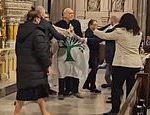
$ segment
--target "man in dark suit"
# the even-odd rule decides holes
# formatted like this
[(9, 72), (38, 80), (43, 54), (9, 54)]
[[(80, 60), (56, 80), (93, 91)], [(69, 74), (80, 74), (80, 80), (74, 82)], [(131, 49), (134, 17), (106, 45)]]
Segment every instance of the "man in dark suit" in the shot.
[[(106, 43), (106, 59), (105, 57), (106, 63), (106, 68), (105, 79), (107, 83), (108, 84), (102, 84), (102, 88), (112, 87), (111, 86), (111, 78), (112, 64), (115, 51), (115, 41), (111, 40), (107, 40)], [(107, 25), (99, 29), (100, 30), (102, 30), (106, 32), (107, 33), (111, 32), (116, 28), (114, 27), (118, 24), (119, 20), (116, 16), (111, 16), (110, 21), (111, 21), (110, 24)]]
[(85, 37), (87, 37), (87, 43), (90, 50), (90, 53), (89, 66), (91, 69), (90, 73), (89, 73), (87, 78), (83, 86), (83, 89), (88, 89), (92, 92), (97, 93), (101, 93), (101, 91), (96, 88), (96, 83), (95, 85), (96, 80), (96, 76), (98, 68), (98, 63), (99, 65), (98, 60), (99, 48), (99, 44), (102, 40), (93, 34), (93, 31), (97, 28), (97, 24), (98, 25), (96, 20), (91, 19), (88, 24), (88, 28), (85, 32)]

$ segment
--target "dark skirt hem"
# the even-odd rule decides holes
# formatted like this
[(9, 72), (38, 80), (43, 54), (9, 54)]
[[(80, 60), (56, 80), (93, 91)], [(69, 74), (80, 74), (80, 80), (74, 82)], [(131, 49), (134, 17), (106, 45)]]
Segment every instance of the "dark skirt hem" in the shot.
[(49, 84), (45, 84), (47, 85), (41, 85), (34, 88), (19, 89), (17, 91), (16, 100), (23, 101), (35, 101), (41, 98), (45, 98), (49, 96), (49, 87), (50, 89)]

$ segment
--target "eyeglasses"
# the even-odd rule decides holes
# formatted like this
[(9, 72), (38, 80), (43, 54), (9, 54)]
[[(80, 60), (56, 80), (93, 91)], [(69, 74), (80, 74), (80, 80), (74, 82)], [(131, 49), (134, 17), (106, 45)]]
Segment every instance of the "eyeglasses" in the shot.
[(69, 14), (74, 14), (74, 12), (70, 12)]
[(91, 25), (97, 26), (99, 24), (95, 23)]

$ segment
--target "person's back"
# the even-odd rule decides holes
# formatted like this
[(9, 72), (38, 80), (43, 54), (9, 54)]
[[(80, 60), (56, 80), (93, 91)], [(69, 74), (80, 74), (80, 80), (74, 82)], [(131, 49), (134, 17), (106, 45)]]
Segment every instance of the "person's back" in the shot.
[(112, 99), (112, 108), (110, 112), (104, 113), (104, 115), (108, 115), (112, 114), (117, 115), (120, 109), (121, 102), (120, 98), (123, 85), (126, 80), (126, 97), (128, 96), (130, 92), (134, 85), (136, 79), (135, 78), (136, 73), (139, 72), (142, 66), (142, 62), (141, 57), (139, 53), (139, 48), (142, 38), (142, 33), (140, 32), (140, 28), (136, 19), (134, 15), (129, 13), (125, 13), (121, 18), (118, 25), (117, 25), (115, 30), (109, 33), (101, 32), (97, 30), (95, 31), (94, 32), (95, 35), (102, 38), (102, 39), (109, 40), (115, 40), (116, 49), (115, 54), (113, 61), (112, 84), (112, 93), (111, 91)]
[[(115, 40), (116, 49), (115, 54), (113, 61), (113, 66), (117, 66), (134, 67), (141, 67), (141, 59), (139, 53), (139, 46), (141, 42), (142, 36), (141, 32), (139, 35), (133, 35), (133, 32), (130, 32), (128, 31), (124, 28), (116, 28), (113, 32), (101, 35), (100, 36), (102, 39), (111, 40)], [(99, 36), (98, 34), (95, 30), (94, 34), (98, 36)]]
[[(47, 69), (49, 64), (45, 64), (48, 63), (50, 63), (48, 59), (42, 60), (43, 62), (37, 59), (42, 57), (38, 57), (38, 56), (36, 53), (38, 52), (34, 51), (39, 49), (35, 49), (36, 45), (34, 42), (35, 39), (37, 39), (36, 36), (43, 36), (44, 38), (45, 34), (40, 30), (36, 28), (38, 27), (34, 24), (30, 22), (26, 22), (26, 23), (20, 25), (19, 27), (16, 44), (16, 48), (17, 62), (17, 72), (18, 80), (21, 79), (17, 86), (20, 88), (33, 87), (37, 85), (42, 84), (42, 82), (45, 82), (46, 78), (44, 74), (47, 73)], [(46, 39), (45, 38), (45, 43), (41, 44), (41, 48), (47, 42), (48, 44), (48, 40)], [(49, 50), (48, 46), (47, 49), (47, 50)], [(49, 51), (47, 51), (47, 52), (48, 53)], [(50, 54), (46, 54), (48, 55)], [(26, 85), (25, 83), (26, 81)]]
[(133, 33), (131, 32), (129, 32), (122, 28), (118, 28), (117, 30), (116, 28), (116, 33), (120, 35), (117, 36), (116, 45), (116, 49), (115, 56), (113, 61), (113, 65), (118, 66), (135, 67), (141, 67), (141, 59), (139, 53), (139, 47), (141, 42), (142, 36), (141, 32), (139, 35), (133, 36)]
[(53, 26), (51, 22), (44, 19), (42, 19), (39, 25), (40, 28), (44, 30), (44, 32), (50, 41), (54, 36), (55, 39), (60, 40), (64, 40), (65, 38), (65, 36), (59, 33)]

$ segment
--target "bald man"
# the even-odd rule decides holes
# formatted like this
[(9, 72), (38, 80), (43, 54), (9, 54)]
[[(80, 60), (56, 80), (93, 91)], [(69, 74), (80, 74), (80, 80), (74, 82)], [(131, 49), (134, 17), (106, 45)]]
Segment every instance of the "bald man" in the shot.
[[(81, 29), (81, 25), (79, 21), (75, 19), (74, 18), (74, 11), (70, 8), (65, 8), (63, 11), (62, 16), (62, 20), (61, 20), (56, 23), (55, 22), (55, 26), (60, 27), (64, 29), (69, 29), (69, 28), (73, 30), (75, 34), (81, 37), (83, 37), (83, 35)], [(74, 78), (74, 76), (64, 76), (64, 78), (59, 78), (59, 96), (60, 98), (58, 99), (63, 99), (65, 95), (66, 96), (70, 96), (70, 94), (72, 94), (79, 98), (81, 97), (78, 92), (79, 92), (78, 90), (79, 84), (79, 80), (78, 78)]]
[(38, 15), (41, 19), (39, 26), (42, 28), (47, 36), (48, 37), (50, 38), (48, 39), (52, 39), (53, 37), (58, 40), (65, 40), (65, 36), (61, 34), (53, 27), (51, 22), (47, 20), (46, 19), (47, 16), (45, 10), (43, 6), (37, 6), (36, 10), (38, 11)]
[(74, 18), (74, 11), (70, 8), (65, 8), (63, 11), (62, 16), (62, 20), (61, 20), (56, 23), (55, 22), (55, 26), (57, 26), (65, 29), (69, 29), (71, 24), (71, 27), (72, 25), (75, 33), (75, 34), (81, 37), (83, 37), (83, 34), (81, 30), (81, 25), (79, 21), (75, 19)]
[[(111, 77), (112, 67), (112, 63), (115, 51), (115, 41), (111, 41), (107, 40), (106, 43), (106, 58), (105, 56), (106, 64), (106, 71), (105, 76), (106, 84), (102, 84), (102, 88), (106, 88), (111, 87)], [(111, 21), (108, 23), (111, 23), (102, 28), (99, 30), (103, 30), (108, 33), (109, 32), (113, 31), (114, 30), (116, 25), (118, 24), (119, 20), (120, 19), (116, 16), (111, 16), (109, 21)]]

